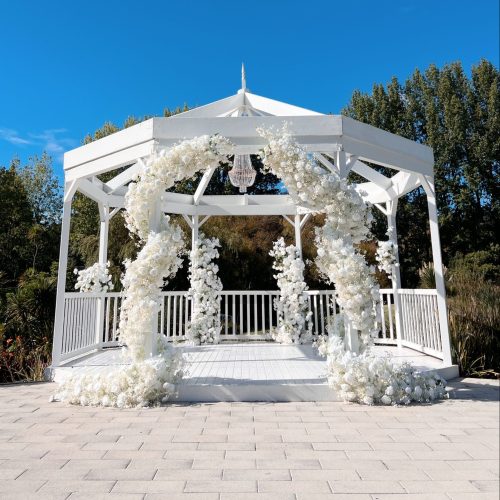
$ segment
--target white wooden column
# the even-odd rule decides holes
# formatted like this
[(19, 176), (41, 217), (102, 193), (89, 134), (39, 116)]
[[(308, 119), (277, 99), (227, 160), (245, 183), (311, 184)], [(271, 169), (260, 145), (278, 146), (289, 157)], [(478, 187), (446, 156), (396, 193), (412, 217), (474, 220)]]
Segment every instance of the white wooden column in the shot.
[(192, 243), (192, 249), (194, 249), (199, 238), (199, 215), (195, 215), (191, 217), (191, 223)]
[(106, 264), (107, 262), (108, 247), (109, 229), (109, 224), (110, 216), (109, 207), (105, 205), (99, 204), (100, 222), (99, 252), (99, 264)]
[[(386, 208), (388, 227), (392, 227), (392, 233), (391, 238), (396, 245), (396, 249), (395, 256), (397, 265), (392, 267), (392, 286), (394, 299), (395, 315), (396, 331), (397, 345), (400, 349), (402, 346), (402, 340), (404, 337), (404, 333), (402, 325), (402, 316), (401, 301), (399, 291), (401, 288), (401, 278), (399, 260), (398, 238), (397, 233), (397, 224), (396, 220), (398, 200), (397, 198), (386, 203)], [(388, 310), (388, 314), (391, 314), (390, 310)]]
[(66, 182), (65, 188), (61, 229), (61, 234), (59, 258), (57, 286), (56, 307), (55, 316), (52, 355), (52, 367), (59, 366), (61, 357), (64, 331), (64, 314), (65, 302), (66, 280), (69, 245), (71, 214), (71, 207), (74, 194), (78, 186), (78, 181), (74, 181), (70, 184)]
[(301, 216), (298, 214), (296, 214), (294, 220), (295, 241), (295, 245), (298, 249), (300, 258), (302, 259), (302, 249), (301, 228)]
[(422, 184), (427, 195), (428, 208), (432, 250), (437, 296), (438, 313), (443, 354), (443, 364), (451, 366), (452, 362), (450, 341), (448, 320), (446, 298), (446, 292), (443, 269), (439, 229), (434, 180), (432, 176), (421, 176)]
[[(100, 217), (99, 248), (99, 253), (98, 260), (99, 264), (107, 265), (108, 247), (109, 227), (110, 213), (109, 206), (108, 206), (100, 202), (98, 206)], [(105, 297), (100, 297), (97, 302), (96, 327), (96, 343), (98, 347), (102, 347), (103, 343), (104, 321), (106, 301)]]
[(344, 345), (346, 350), (356, 353), (359, 353), (359, 334), (358, 330), (354, 329), (350, 321), (345, 318), (345, 330)]

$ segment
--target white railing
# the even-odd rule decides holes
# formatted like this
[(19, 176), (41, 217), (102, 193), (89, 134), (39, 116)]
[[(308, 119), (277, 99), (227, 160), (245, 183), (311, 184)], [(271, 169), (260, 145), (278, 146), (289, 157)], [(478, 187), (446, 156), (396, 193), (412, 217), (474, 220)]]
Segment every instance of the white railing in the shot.
[(375, 342), (381, 344), (397, 344), (399, 339), (401, 345), (443, 359), (441, 334), (440, 330), (437, 299), (437, 293), (435, 289), (398, 289), (397, 293), (400, 306), (400, 333), (396, 326), (396, 298), (393, 289), (380, 289), (381, 299), (380, 303), (381, 311), (381, 332)]
[[(379, 336), (374, 342), (381, 344), (399, 344), (439, 358), (443, 358), (437, 306), (437, 295), (435, 290), (421, 290), (399, 289), (397, 293), (401, 311), (398, 330), (396, 318), (396, 298), (392, 289), (381, 289), (380, 293), (381, 325)], [(89, 293), (67, 292), (65, 296), (64, 322), (61, 351), (61, 360), (77, 357), (93, 350), (118, 345), (118, 327), (122, 297), (120, 293)], [(222, 340), (255, 339), (267, 339), (279, 321), (274, 306), (274, 301), (278, 296), (278, 291), (221, 291), (220, 296), (220, 323)], [(162, 292), (158, 322), (158, 331), (163, 333), (169, 341), (180, 341), (185, 339), (191, 315), (192, 302), (185, 291)], [(338, 312), (338, 306), (334, 305), (334, 292), (328, 290), (308, 291), (310, 310), (312, 314), (312, 332), (314, 336), (327, 334), (327, 326)]]
[[(242, 339), (246, 338), (259, 339), (269, 338), (271, 332), (278, 325), (278, 317), (273, 305), (275, 300), (279, 295), (278, 291), (221, 291), (220, 296), (220, 322), (222, 339)], [(185, 292), (162, 292), (162, 298), (159, 316), (159, 331), (165, 334), (168, 340), (184, 340), (191, 316), (192, 302)], [(334, 291), (321, 290), (323, 291), (308, 291), (309, 307), (312, 314), (312, 335), (322, 335), (327, 333), (326, 329), (331, 317), (335, 315), (332, 300), (334, 296)]]
[[(118, 345), (118, 327), (122, 297), (120, 293), (113, 292), (103, 293), (90, 293), (69, 292), (65, 293), (65, 305), (61, 361), (72, 358), (96, 349)], [(278, 317), (273, 305), (279, 291), (221, 291), (220, 296), (220, 304), (221, 338), (229, 340), (246, 339), (268, 339), (273, 329), (277, 327)], [(185, 339), (191, 315), (192, 301), (185, 291), (162, 292), (158, 320), (158, 331), (163, 333), (169, 341), (180, 341)], [(308, 291), (309, 305), (312, 315), (312, 335), (322, 335), (327, 333), (328, 322), (336, 313), (332, 300), (334, 295), (334, 291)]]

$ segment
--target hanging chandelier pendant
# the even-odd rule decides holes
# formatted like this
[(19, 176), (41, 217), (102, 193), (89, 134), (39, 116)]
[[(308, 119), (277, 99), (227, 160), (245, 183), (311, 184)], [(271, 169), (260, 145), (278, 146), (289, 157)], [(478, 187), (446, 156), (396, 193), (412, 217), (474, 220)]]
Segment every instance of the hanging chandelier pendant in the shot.
[(234, 155), (233, 168), (229, 172), (230, 181), (232, 185), (239, 188), (240, 193), (246, 193), (248, 188), (254, 184), (256, 176), (256, 172), (252, 166), (250, 155), (247, 154), (243, 155)]

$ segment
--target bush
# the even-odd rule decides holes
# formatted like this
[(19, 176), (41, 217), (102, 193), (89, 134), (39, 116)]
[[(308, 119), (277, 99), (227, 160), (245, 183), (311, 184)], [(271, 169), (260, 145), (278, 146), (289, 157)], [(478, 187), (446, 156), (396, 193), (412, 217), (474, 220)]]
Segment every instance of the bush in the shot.
[(19, 336), (12, 338), (5, 339), (3, 336), (5, 329), (4, 325), (0, 325), (0, 382), (13, 382), (21, 380), (26, 381), (40, 381), (44, 379), (44, 369), (50, 364), (51, 344), (47, 338), (40, 339), (38, 343), (32, 341), (28, 342)]
[(43, 380), (43, 370), (50, 362), (51, 342), (55, 307), (56, 287), (56, 275), (30, 270), (21, 279), (18, 287), (15, 291), (6, 294), (4, 320), (0, 325), (0, 382), (11, 382), (19, 380)]
[(453, 352), (463, 376), (481, 376), (500, 377), (500, 288), (494, 266), (484, 262), (485, 255), (476, 255), (484, 252), (476, 252), (472, 255), (460, 256), (452, 261), (448, 283), (448, 301), (450, 332)]

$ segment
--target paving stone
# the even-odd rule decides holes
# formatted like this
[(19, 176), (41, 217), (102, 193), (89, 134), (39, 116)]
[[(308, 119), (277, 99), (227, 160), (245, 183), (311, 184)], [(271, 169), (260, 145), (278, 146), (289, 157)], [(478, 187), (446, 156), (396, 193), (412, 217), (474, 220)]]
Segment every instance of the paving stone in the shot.
[(166, 494), (172, 492), (182, 492), (186, 483), (183, 481), (164, 481), (156, 480), (150, 481), (118, 480), (114, 485), (112, 492), (121, 494), (126, 493), (157, 493)]
[(209, 492), (242, 493), (247, 492), (257, 492), (257, 481), (247, 480), (232, 481), (226, 480), (193, 480), (186, 483), (185, 492), (200, 492), (204, 493)]
[(118, 469), (111, 469), (102, 467), (104, 468), (90, 470), (84, 477), (87, 480), (110, 480), (114, 481), (123, 480), (152, 480), (155, 476), (158, 470), (153, 468), (147, 469), (132, 468)]
[(410, 493), (418, 493), (461, 492), (476, 492), (480, 491), (479, 488), (475, 487), (473, 483), (469, 481), (430, 481), (426, 482), (420, 481), (410, 481), (402, 480), (401, 485)]
[(82, 492), (86, 493), (95, 492), (110, 492), (115, 483), (114, 481), (93, 481), (57, 479), (52, 480), (50, 478), (40, 489), (40, 494), (50, 494), (60, 492), (68, 492), (68, 494), (72, 492)]
[(263, 469), (227, 469), (223, 471), (223, 480), (240, 480), (243, 478), (247, 480), (261, 480), (284, 481), (290, 481), (292, 477), (289, 470), (271, 469), (273, 470)]
[[(168, 495), (168, 500), (219, 500), (219, 493), (172, 493), (171, 491)], [(165, 494), (158, 494), (152, 493), (145, 496), (145, 500), (165, 500)]]
[(110, 493), (102, 494), (96, 493), (74, 492), (69, 496), (67, 500), (109, 500), (113, 499), (128, 500), (143, 500), (145, 494), (139, 493), (130, 493), (126, 494), (122, 493)]
[(334, 493), (367, 493), (371, 494), (384, 493), (405, 493), (405, 491), (399, 482), (388, 480), (390, 481), (379, 480), (381, 481), (366, 481), (330, 481), (329, 483), (331, 488)]
[(298, 480), (288, 481), (258, 480), (258, 491), (266, 493), (269, 492), (290, 492), (327, 493), (332, 493), (328, 482), (319, 480)]
[(220, 495), (220, 500), (296, 500), (295, 494), (291, 493), (278, 492), (268, 493), (230, 493), (226, 493), (222, 492)]
[[(211, 468), (213, 469), (159, 469), (154, 477), (154, 480), (185, 480), (183, 481), (192, 480), (219, 480), (223, 478), (223, 473), (222, 469)], [(241, 479), (243, 471), (239, 470), (237, 475), (237, 479)]]

